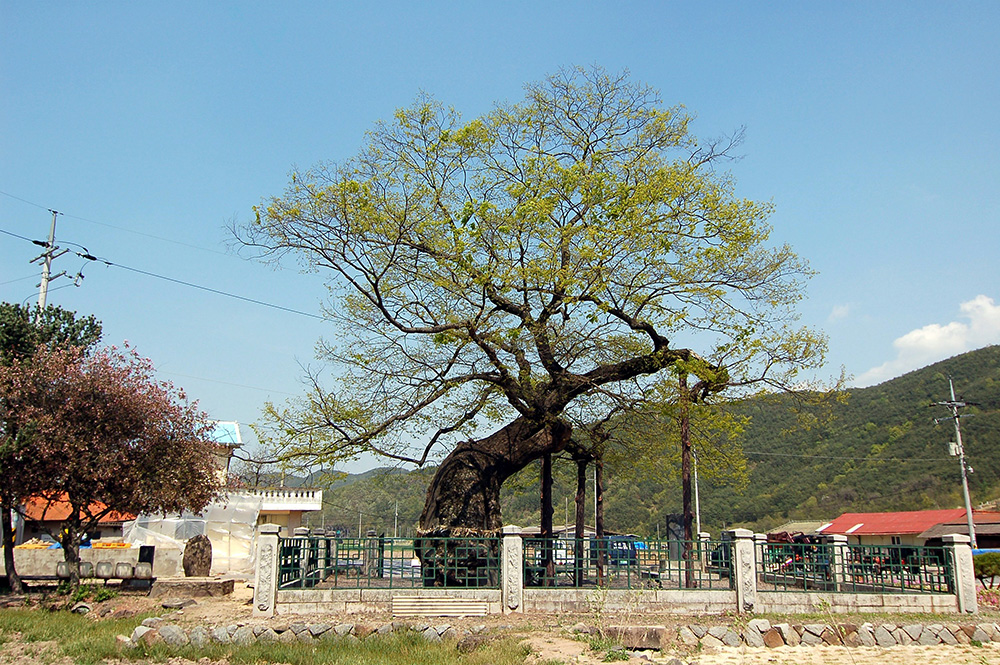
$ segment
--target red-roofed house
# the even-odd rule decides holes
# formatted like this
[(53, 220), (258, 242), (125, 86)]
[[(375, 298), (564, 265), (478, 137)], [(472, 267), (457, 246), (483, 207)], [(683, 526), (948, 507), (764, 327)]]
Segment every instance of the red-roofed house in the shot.
[[(25, 520), (23, 534), (19, 534), (18, 543), (50, 533), (58, 536), (63, 521), (70, 515), (71, 507), (63, 495), (51, 501), (41, 497), (31, 497), (24, 505)], [(122, 522), (136, 519), (134, 515), (112, 511), (99, 520), (97, 528), (87, 532), (91, 540), (122, 537)], [(91, 505), (92, 512), (99, 512), (107, 507), (99, 502)]]
[[(924, 534), (939, 525), (952, 524), (956, 526), (950, 533), (967, 534), (965, 509), (936, 510), (874, 513), (844, 513), (833, 521), (818, 528), (816, 532), (823, 535), (839, 534), (848, 536), (849, 542), (868, 545), (909, 545), (918, 546), (925, 545), (928, 538)], [(973, 518), (975, 525), (992, 525), (1000, 523), (1000, 513), (984, 511), (973, 511)]]

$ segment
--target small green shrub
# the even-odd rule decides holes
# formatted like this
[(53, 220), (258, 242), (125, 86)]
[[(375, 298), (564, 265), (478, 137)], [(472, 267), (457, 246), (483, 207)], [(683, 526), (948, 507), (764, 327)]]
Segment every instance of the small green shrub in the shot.
[(70, 597), (73, 602), (80, 602), (88, 600), (92, 594), (92, 588), (88, 585), (79, 585), (72, 593)]
[(94, 595), (95, 602), (101, 602), (115, 598), (119, 595), (118, 591), (110, 587), (102, 586), (97, 589)]
[(973, 557), (975, 575), (985, 588), (994, 588), (996, 578), (1000, 578), (1000, 552), (990, 552), (988, 553), (980, 554)]
[(628, 661), (630, 658), (628, 651), (624, 648), (619, 646), (611, 649), (607, 652), (603, 659), (603, 662), (607, 662)]

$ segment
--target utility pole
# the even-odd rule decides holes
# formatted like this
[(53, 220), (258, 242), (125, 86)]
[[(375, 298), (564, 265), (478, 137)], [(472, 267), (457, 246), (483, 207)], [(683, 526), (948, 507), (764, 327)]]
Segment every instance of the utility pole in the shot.
[(951, 411), (951, 415), (946, 417), (934, 419), (935, 425), (945, 420), (953, 420), (956, 440), (950, 447), (950, 455), (959, 457), (963, 492), (966, 511), (967, 523), (972, 549), (978, 549), (968, 484), (967, 474), (971, 471), (966, 464), (960, 428), (959, 419), (971, 414), (961, 415), (958, 410), (973, 404), (956, 398), (953, 381), (949, 375), (950, 401), (932, 403), (930, 406), (945, 406)]
[[(57, 215), (62, 214), (54, 210), (50, 210), (52, 217), (48, 241), (45, 247), (45, 251), (38, 257), (32, 260), (32, 263), (39, 260), (42, 260), (42, 274), (39, 289), (38, 306), (40, 309), (45, 307), (47, 297), (48, 285), (50, 280), (51, 266), (53, 259), (60, 255), (55, 255), (55, 232)], [(41, 244), (41, 243), (35, 240), (36, 244)]]

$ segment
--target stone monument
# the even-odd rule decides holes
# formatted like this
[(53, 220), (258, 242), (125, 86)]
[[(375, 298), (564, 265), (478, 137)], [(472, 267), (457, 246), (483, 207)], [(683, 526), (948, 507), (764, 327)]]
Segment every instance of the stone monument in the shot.
[(184, 549), (182, 561), (183, 570), (186, 577), (206, 577), (210, 575), (212, 559), (212, 546), (208, 537), (202, 534), (195, 536), (188, 540)]

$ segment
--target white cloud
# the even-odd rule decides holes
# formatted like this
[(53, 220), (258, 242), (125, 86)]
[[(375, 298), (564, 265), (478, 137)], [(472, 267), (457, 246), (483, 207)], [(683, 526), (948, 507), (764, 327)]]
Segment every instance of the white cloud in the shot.
[(844, 319), (848, 317), (850, 313), (850, 304), (835, 305), (828, 317), (828, 322), (832, 322)]
[(897, 351), (897, 357), (860, 375), (855, 383), (860, 386), (872, 385), (960, 353), (1000, 342), (1000, 306), (996, 305), (993, 299), (984, 295), (978, 295), (974, 299), (960, 304), (961, 318), (967, 319), (969, 323), (954, 321), (944, 325), (930, 324), (910, 332), (895, 340), (893, 344)]

